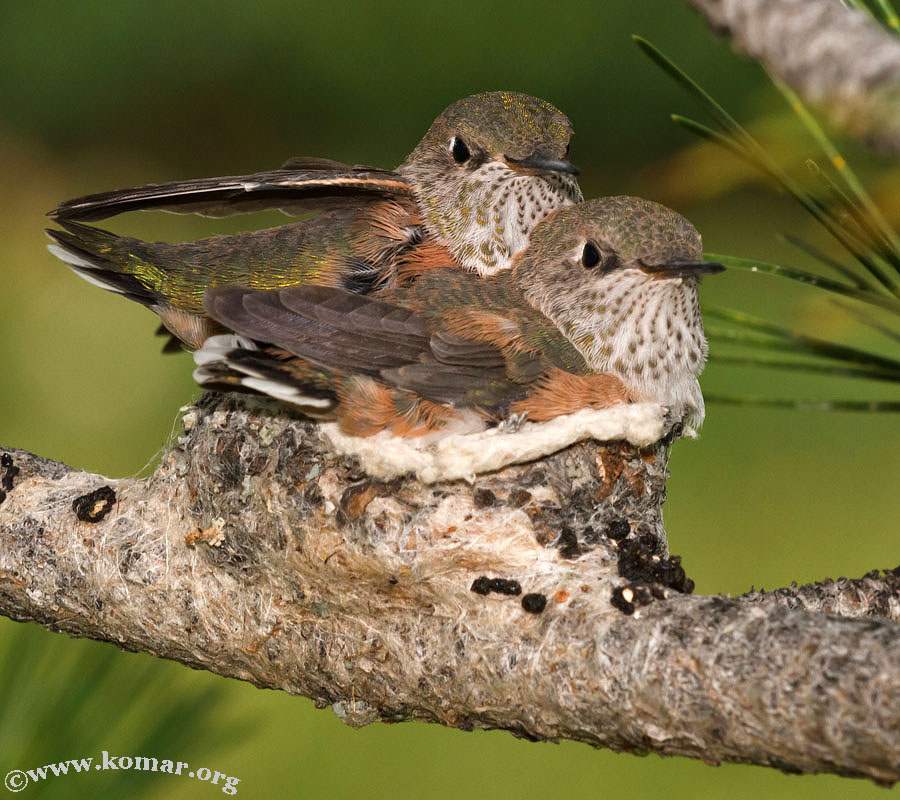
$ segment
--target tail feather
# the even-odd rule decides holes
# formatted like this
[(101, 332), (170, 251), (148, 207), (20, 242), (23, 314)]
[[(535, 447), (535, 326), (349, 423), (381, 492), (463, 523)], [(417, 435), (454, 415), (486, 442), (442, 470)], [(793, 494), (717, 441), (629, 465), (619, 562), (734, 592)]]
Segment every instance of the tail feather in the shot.
[(112, 233), (77, 223), (62, 222), (64, 229), (47, 229), (46, 233), (55, 243), (47, 246), (50, 252), (69, 266), (77, 275), (93, 285), (125, 296), (144, 305), (151, 306), (157, 303), (158, 299), (150, 288), (134, 275), (128, 272), (125, 261), (116, 258), (116, 254), (121, 250), (119, 237)]
[(336, 378), (320, 371), (310, 365), (308, 373), (298, 367), (295, 359), (290, 367), (274, 352), (244, 337), (232, 334), (224, 334), (209, 337), (201, 348), (192, 354), (197, 367), (193, 374), (195, 381), (204, 388), (245, 391), (270, 396), (299, 408), (302, 412), (313, 417), (330, 417), (338, 402), (336, 391), (328, 385)]

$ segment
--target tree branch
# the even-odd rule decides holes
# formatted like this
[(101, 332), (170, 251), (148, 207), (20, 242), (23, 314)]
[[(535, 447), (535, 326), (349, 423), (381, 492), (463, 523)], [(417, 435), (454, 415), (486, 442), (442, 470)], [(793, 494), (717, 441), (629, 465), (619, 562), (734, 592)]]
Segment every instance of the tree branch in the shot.
[[(614, 749), (763, 764), (790, 771), (839, 773), (890, 783), (900, 778), (900, 628), (885, 618), (851, 619), (788, 608), (785, 596), (747, 598), (695, 597), (677, 558), (668, 558), (660, 514), (667, 474), (667, 445), (580, 442), (534, 463), (511, 466), (469, 482), (422, 483), (409, 477), (379, 483), (362, 474), (356, 462), (330, 453), (317, 426), (286, 417), (283, 410), (228, 396), (206, 396), (185, 420), (188, 430), (149, 478), (110, 481), (14, 450), (0, 452), (0, 609), (8, 616), (170, 658), (188, 665), (313, 698), (319, 706), (331, 705), (349, 725), (422, 718), (461, 728), (500, 728), (533, 739), (571, 739)], [(896, 617), (896, 597), (870, 610)], [(835, 583), (826, 592), (804, 586), (803, 597), (840, 592)]]
[(798, 587), (794, 585), (769, 592), (752, 590), (741, 597), (744, 601), (757, 603), (775, 602), (788, 608), (813, 612), (833, 614), (848, 618), (880, 617), (900, 623), (900, 567), (890, 570), (874, 570), (858, 579), (841, 578)]
[(837, 0), (689, 0), (719, 32), (729, 36), (737, 48), (761, 63), (781, 80), (790, 85), (809, 101), (826, 107), (835, 123), (882, 150), (895, 155), (900, 153), (900, 38), (891, 35), (862, 11), (847, 8)]

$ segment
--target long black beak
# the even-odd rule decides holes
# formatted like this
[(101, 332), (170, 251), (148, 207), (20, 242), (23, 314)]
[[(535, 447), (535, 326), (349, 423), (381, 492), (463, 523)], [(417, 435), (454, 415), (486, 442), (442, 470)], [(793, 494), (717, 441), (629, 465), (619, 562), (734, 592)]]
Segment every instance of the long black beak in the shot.
[(716, 262), (682, 260), (669, 262), (665, 264), (649, 266), (645, 265), (640, 268), (647, 273), (657, 274), (663, 278), (669, 278), (707, 275), (721, 272), (725, 270), (725, 266)]
[(540, 173), (565, 173), (577, 175), (581, 172), (577, 167), (567, 160), (560, 160), (548, 158), (538, 153), (534, 152), (521, 160), (508, 156), (504, 156), (504, 160), (512, 169)]

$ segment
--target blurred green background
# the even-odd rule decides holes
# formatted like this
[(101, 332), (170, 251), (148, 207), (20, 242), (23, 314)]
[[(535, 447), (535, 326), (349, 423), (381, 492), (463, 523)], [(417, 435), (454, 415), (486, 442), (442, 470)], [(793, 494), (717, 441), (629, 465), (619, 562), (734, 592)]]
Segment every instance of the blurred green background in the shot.
[[(570, 156), (581, 168), (585, 195), (637, 193), (673, 206), (699, 226), (708, 250), (802, 263), (775, 235), (788, 230), (829, 246), (800, 211), (729, 155), (698, 144), (667, 119), (671, 110), (697, 115), (690, 103), (633, 45), (629, 34), (640, 33), (672, 56), (757, 134), (786, 165), (816, 153), (760, 70), (714, 37), (686, 3), (662, 0), (470, 2), (309, 3), (283, 0), (32, 3), (4, 0), (0, 4), (0, 260), (4, 277), (0, 300), (0, 442), (111, 476), (146, 474), (175, 428), (179, 407), (196, 397), (189, 355), (161, 357), (152, 314), (79, 280), (44, 250), (45, 211), (78, 194), (133, 184), (266, 169), (300, 153), (385, 166), (399, 164), (440, 110), (456, 99), (478, 91), (513, 88), (546, 98), (569, 114), (577, 131)], [(873, 785), (830, 777), (798, 778), (759, 768), (619, 755), (574, 744), (533, 744), (496, 732), (463, 733), (417, 723), (352, 730), (310, 702), (88, 642), (80, 642), (3, 620), (0, 624), (0, 773), (108, 751), (181, 759), (241, 778), (240, 796), (589, 798), (611, 796), (689, 798), (884, 798)], [(676, 444), (665, 514), (671, 544), (702, 593), (735, 593), (897, 566), (898, 419), (894, 416), (804, 413), (713, 405), (700, 439)], [(856, 330), (819, 294), (761, 276), (728, 273), (705, 282), (703, 303), (737, 307), (854, 343), (866, 343), (866, 332)], [(174, 776), (115, 786), (107, 772), (53, 779), (20, 795), (192, 797), (217, 790)], [(708, 390), (780, 395), (859, 396), (864, 388), (711, 365), (703, 381)], [(184, 239), (255, 224), (248, 216), (215, 222), (157, 214), (134, 214), (103, 226), (145, 238)], [(896, 169), (848, 144), (846, 150), (895, 224), (900, 216)]]

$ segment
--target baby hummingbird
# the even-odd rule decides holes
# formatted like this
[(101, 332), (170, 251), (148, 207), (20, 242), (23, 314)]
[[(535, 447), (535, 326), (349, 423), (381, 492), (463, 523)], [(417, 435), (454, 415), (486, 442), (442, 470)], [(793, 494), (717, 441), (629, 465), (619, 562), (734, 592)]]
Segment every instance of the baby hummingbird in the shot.
[[(403, 281), (428, 269), (455, 265), (484, 276), (508, 267), (514, 254), (523, 248), (534, 225), (550, 211), (581, 200), (576, 168), (566, 159), (572, 128), (566, 116), (543, 100), (512, 92), (489, 92), (465, 98), (445, 109), (410, 155), (394, 172), (318, 159), (294, 158), (280, 169), (246, 176), (192, 180), (99, 193), (63, 203), (51, 213), (62, 228), (47, 230), (54, 243), (48, 248), (86, 280), (148, 306), (159, 315), (165, 328), (191, 349), (199, 347), (208, 336), (220, 330), (204, 312), (203, 295), (210, 287), (236, 285), (259, 289), (275, 289), (304, 284), (326, 285), (362, 293)], [(218, 216), (274, 208), (296, 213), (318, 211), (315, 217), (273, 228), (176, 244), (129, 239), (83, 224), (132, 210), (155, 209)]]
[(640, 198), (611, 196), (558, 209), (533, 229), (530, 244), (514, 258), (512, 268), (483, 278), (454, 268), (431, 270), (410, 285), (389, 288), (375, 296), (354, 295), (338, 288), (309, 286), (263, 291), (234, 287), (213, 288), (204, 296), (208, 314), (237, 335), (214, 336), (195, 355), (197, 382), (210, 388), (242, 388), (280, 398), (316, 418), (336, 419), (347, 435), (370, 435), (386, 429), (397, 435), (470, 431), (519, 413), (537, 422), (590, 407), (604, 407), (624, 402), (653, 401), (668, 407), (675, 418), (699, 425), (705, 413), (698, 380), (708, 354), (698, 302), (698, 278), (725, 268), (702, 260), (700, 235), (688, 221), (668, 208)]

